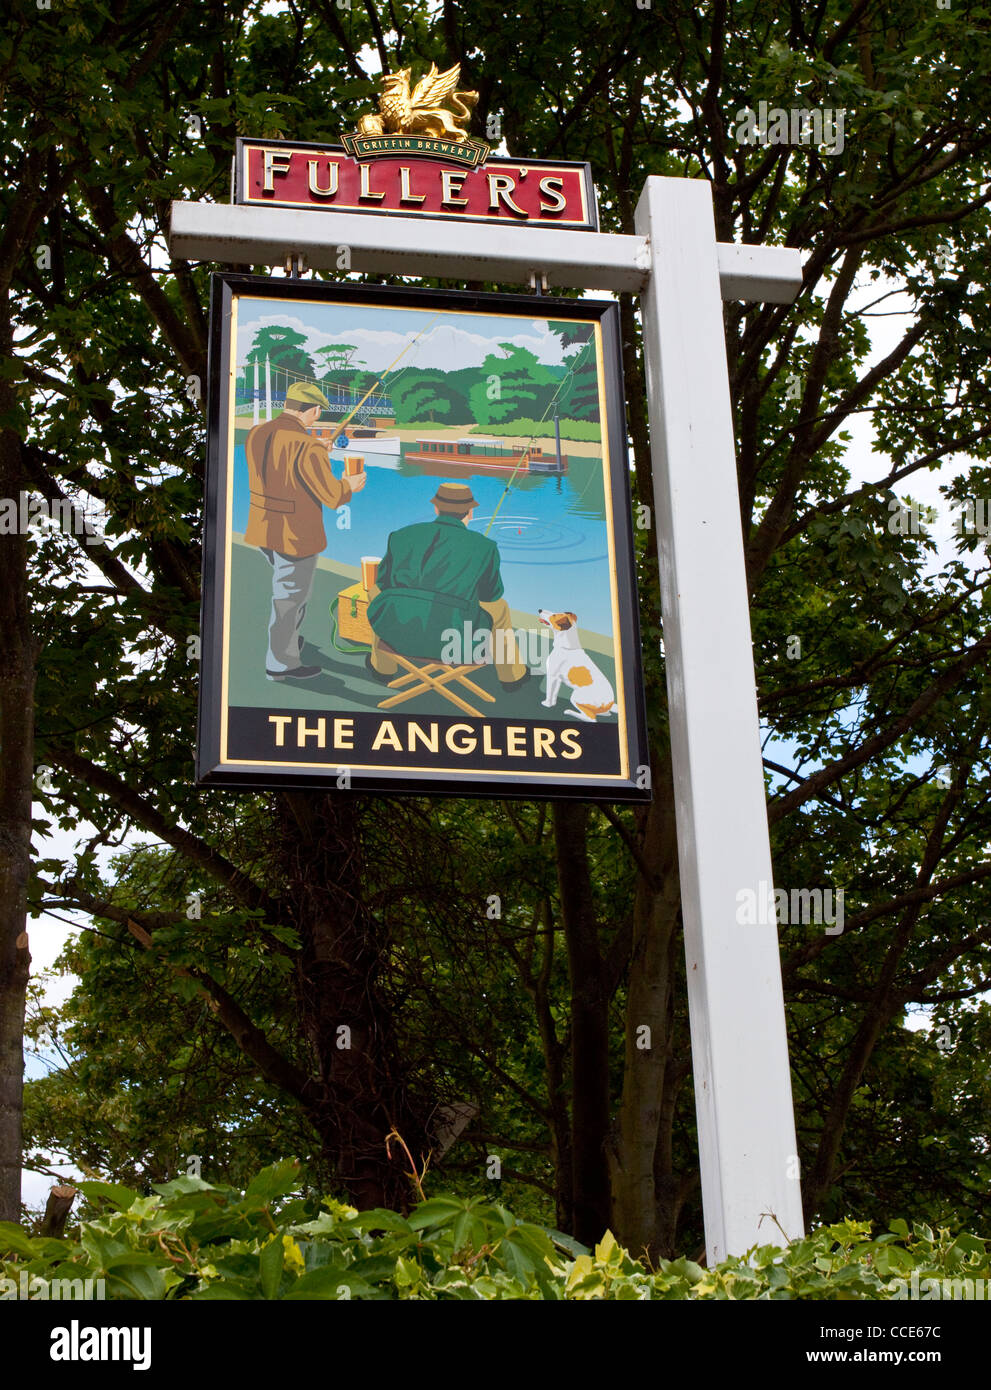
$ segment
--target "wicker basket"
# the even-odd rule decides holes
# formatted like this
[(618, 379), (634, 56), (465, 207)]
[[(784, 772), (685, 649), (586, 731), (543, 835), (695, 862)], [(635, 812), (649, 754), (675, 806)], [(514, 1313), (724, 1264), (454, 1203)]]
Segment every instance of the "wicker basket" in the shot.
[(367, 611), (369, 604), (369, 595), (359, 581), (339, 591), (337, 602), (337, 621), (339, 633), (345, 640), (370, 646), (372, 642), (372, 630), (367, 618)]

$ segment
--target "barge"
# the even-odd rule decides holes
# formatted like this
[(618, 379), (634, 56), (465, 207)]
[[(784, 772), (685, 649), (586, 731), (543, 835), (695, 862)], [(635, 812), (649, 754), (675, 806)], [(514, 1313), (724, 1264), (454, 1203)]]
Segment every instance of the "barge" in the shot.
[(469, 470), (517, 471), (535, 474), (562, 474), (567, 472), (568, 458), (557, 450), (547, 452), (539, 445), (522, 446), (502, 439), (479, 436), (471, 436), (453, 440), (449, 438), (420, 438), (404, 449), (404, 458), (411, 462), (460, 465)]

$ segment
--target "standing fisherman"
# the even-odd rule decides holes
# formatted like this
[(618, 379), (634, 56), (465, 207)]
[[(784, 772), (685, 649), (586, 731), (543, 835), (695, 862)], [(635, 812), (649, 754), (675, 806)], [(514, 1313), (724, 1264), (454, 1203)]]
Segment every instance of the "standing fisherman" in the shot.
[(289, 387), (283, 412), (249, 431), (245, 446), (249, 477), (250, 508), (244, 541), (261, 549), (273, 570), (272, 600), (265, 675), (272, 681), (309, 679), (321, 673), (322, 667), (301, 665), (302, 639), (300, 629), (312, 588), (318, 557), (327, 544), (321, 507), (341, 508), (365, 485), (366, 475), (337, 479), (331, 470), (328, 443), (308, 433), (329, 403), (322, 391), (311, 383), (297, 383)]

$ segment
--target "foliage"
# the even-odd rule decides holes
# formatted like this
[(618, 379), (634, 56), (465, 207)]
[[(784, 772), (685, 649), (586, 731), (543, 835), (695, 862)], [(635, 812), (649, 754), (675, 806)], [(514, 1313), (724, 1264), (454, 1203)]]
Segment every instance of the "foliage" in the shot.
[[(649, 810), (325, 797), (233, 794), (193, 786), (205, 420), (189, 384), (207, 382), (208, 269), (165, 254), (171, 200), (226, 200), (235, 135), (325, 141), (373, 104), (372, 51), (386, 68), (462, 60), (481, 120), (498, 111), (513, 157), (589, 160), (605, 230), (634, 233), (634, 201), (647, 175), (701, 178), (711, 187), (719, 240), (801, 247), (806, 281), (794, 305), (727, 303), (724, 308), (776, 884), (844, 888), (844, 931), (791, 921), (780, 930), (805, 1206), (829, 1222), (852, 1210), (979, 1226), (989, 1212), (991, 830), (986, 536), (970, 535), (939, 555), (926, 528), (892, 528), (893, 510), (938, 478), (947, 500), (986, 499), (991, 476), (987, 231), (991, 45), (983, 6), (915, 1), (789, 8), (758, 0), (727, 6), (604, 6), (576, 0), (572, 25), (550, 25), (534, 0), (431, 9), (397, 0), (384, 36), (370, 6), (291, 5), (95, 6), (12, 0), (0, 38), (5, 166), (0, 188), (0, 453), (4, 495), (66, 496), (99, 513), (100, 544), (33, 528), (20, 569), (31, 633), (4, 653), (36, 644), (33, 768), (51, 767), (50, 789), (36, 788), (36, 844), (53, 826), (79, 839), (75, 854), (38, 849), (30, 889), (32, 909), (86, 914), (87, 940), (67, 956), (81, 983), (56, 1023), (66, 1065), (28, 1088), (29, 1140), (137, 1184), (175, 1172), (190, 1150), (231, 1184), (279, 1152), (306, 1152), (325, 1192), (348, 1177), (348, 1154), (326, 1119), (343, 1113), (382, 1130), (368, 1076), (349, 1092), (320, 1016), (356, 996), (314, 968), (313, 899), (324, 932), (341, 900), (361, 906), (362, 983), (382, 1006), (369, 1037), (389, 1036), (398, 1088), (422, 1117), (424, 1155), (437, 1108), (468, 1101), (478, 1114), (438, 1165), (447, 1188), (480, 1191), (488, 1153), (500, 1153), (513, 1208), (576, 1229), (574, 1178), (610, 1162), (591, 1224), (653, 1254), (698, 1246), (701, 1227), (655, 533), (637, 530), (639, 594), (655, 799)], [(737, 109), (763, 101), (846, 110), (846, 149), (738, 144), (729, 132)], [(653, 505), (636, 303), (620, 296), (634, 502)], [(518, 354), (519, 391), (507, 390), (507, 358), (492, 362), (512, 430), (534, 428), (563, 379), (559, 368), (537, 381)], [(576, 1019), (593, 1006), (604, 1043), (576, 1064)], [(578, 1130), (573, 1100), (594, 1079), (605, 1096), (594, 1123)], [(155, 840), (155, 854), (100, 867), (137, 830)], [(565, 910), (559, 868), (568, 884), (585, 875), (581, 912)], [(870, 421), (872, 454), (853, 460), (855, 427)], [(3, 937), (15, 943), (24, 926), (4, 900)], [(338, 855), (306, 827), (340, 829)], [(188, 918), (188, 893), (203, 893), (203, 919)], [(463, 369), (446, 375), (463, 397), (473, 384)], [(636, 1029), (651, 1026), (651, 1051), (637, 1051)], [(334, 967), (359, 959), (331, 941)], [(914, 1033), (904, 1024), (922, 1010), (932, 1026)], [(2, 878), (20, 892), (26, 861)], [(501, 918), (483, 912), (490, 894), (501, 895)]]
[[(58, 1059), (58, 1065), (26, 1088), (25, 1143), (29, 1163), (47, 1168), (52, 1150), (68, 1150), (86, 1175), (139, 1185), (185, 1173), (192, 1159), (209, 1155), (210, 1170), (230, 1183), (247, 1182), (251, 1173), (291, 1147), (301, 1152), (314, 1146), (313, 1133), (293, 1108), (249, 1066), (227, 1030), (218, 1027), (208, 998), (188, 975), (178, 990), (171, 985), (176, 970), (204, 964), (247, 1000), (252, 1016), (293, 1052), (293, 1033), (285, 991), (290, 958), (280, 953), (274, 966), (269, 957), (270, 936), (252, 916), (219, 915), (207, 880), (179, 877), (172, 862), (151, 846), (143, 846), (117, 859), (118, 882), (131, 881), (134, 907), (150, 896), (198, 911), (194, 948), (181, 928), (164, 928), (157, 952), (145, 952), (123, 924), (109, 921), (99, 933), (85, 933), (67, 944), (60, 967), (83, 980), (60, 1010), (39, 1004), (28, 1017), (28, 1036), (40, 1054)], [(294, 933), (285, 932), (284, 945), (294, 945)]]
[[(502, 423), (494, 422), (478, 427), (478, 431), (495, 436), (510, 435), (519, 437), (554, 438), (554, 422), (552, 417), (540, 420), (524, 417)], [(601, 438), (601, 427), (597, 421), (561, 417), (559, 422), (561, 438), (574, 440), (598, 442)]]
[(598, 421), (600, 404), (597, 366), (595, 356), (594, 336), (583, 326), (551, 321), (548, 328), (560, 336), (566, 355), (567, 372), (555, 394), (555, 407), (560, 414), (584, 421)]
[(315, 370), (312, 358), (302, 348), (307, 336), (285, 325), (267, 325), (257, 330), (246, 358), (247, 362), (260, 365), (268, 360), (272, 366), (298, 373), (305, 376), (312, 376)]
[[(879, 1237), (871, 1237), (871, 1223), (848, 1220), (820, 1228), (782, 1248), (769, 1243), (707, 1270), (690, 1259), (662, 1260), (649, 1266), (634, 1260), (608, 1231), (591, 1251), (558, 1232), (519, 1219), (497, 1202), (438, 1194), (421, 1201), (407, 1217), (386, 1209), (360, 1211), (339, 1202), (298, 1196), (299, 1165), (284, 1160), (258, 1173), (244, 1192), (188, 1177), (157, 1185), (145, 1196), (118, 1184), (82, 1183), (91, 1211), (65, 1239), (30, 1237), (14, 1224), (0, 1224), (0, 1275), (19, 1287), (22, 1271), (31, 1297), (43, 1296), (51, 1279), (103, 1279), (108, 1299), (277, 1300), (500, 1300), (881, 1300), (893, 1297), (940, 1297), (943, 1279), (953, 1281), (944, 1297), (967, 1297), (964, 1281), (991, 1280), (991, 1242), (966, 1234), (897, 1220)], [(924, 1280), (940, 1280), (935, 1296)]]
[(518, 420), (523, 417), (543, 416), (552, 398), (555, 384), (555, 377), (529, 350), (509, 342), (499, 343), (501, 355), (487, 354), (480, 371), (480, 378), (468, 391), (473, 417), (481, 426)]
[(452, 374), (435, 369), (420, 370), (409, 369), (399, 375), (391, 390), (397, 425), (408, 426), (430, 421), (446, 424), (468, 424), (472, 418), (466, 397), (449, 379)]
[(354, 360), (354, 354), (357, 350), (356, 345), (344, 343), (337, 343), (328, 345), (318, 349), (316, 355), (323, 358), (323, 366), (326, 370), (322, 379), (329, 382), (337, 379), (337, 374), (349, 368)]

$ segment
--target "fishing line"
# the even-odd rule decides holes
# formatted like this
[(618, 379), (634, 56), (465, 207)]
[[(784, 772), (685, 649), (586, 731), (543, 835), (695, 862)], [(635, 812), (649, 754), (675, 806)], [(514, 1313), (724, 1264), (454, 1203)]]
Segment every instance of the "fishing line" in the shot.
[(381, 385), (387, 375), (427, 330), (433, 320), (441, 316), (443, 310), (435, 312), (421, 330), (400, 352), (378, 378), (348, 415), (337, 428), (342, 431), (377, 387)]
[[(506, 496), (510, 491), (514, 480), (524, 463), (528, 462), (531, 450), (538, 436), (535, 432), (530, 435), (525, 449), (517, 465), (507, 482), (483, 534), (487, 536)], [(590, 335), (575, 358), (573, 363), (545, 410), (538, 424), (545, 422), (548, 414), (557, 401), (561, 393), (575, 371), (584, 351), (594, 340), (594, 333)]]

